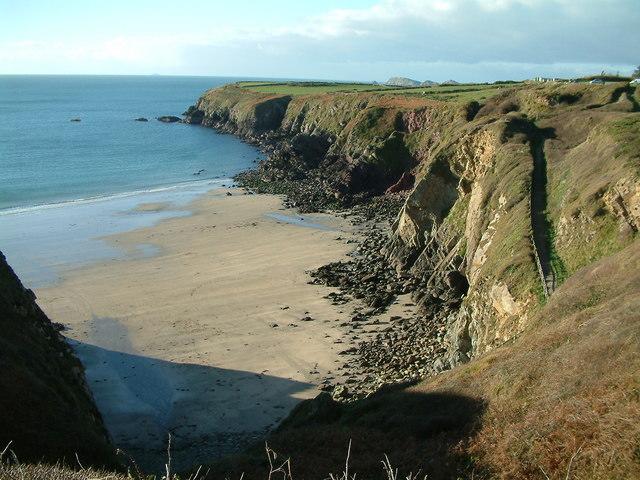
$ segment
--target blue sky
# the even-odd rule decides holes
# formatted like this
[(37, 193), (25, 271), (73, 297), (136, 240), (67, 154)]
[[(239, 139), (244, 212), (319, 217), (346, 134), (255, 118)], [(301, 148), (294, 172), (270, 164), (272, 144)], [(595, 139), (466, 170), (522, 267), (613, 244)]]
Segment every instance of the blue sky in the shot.
[(391, 76), (406, 76), (422, 80), (491, 81), (501, 79), (520, 79), (535, 76), (574, 76), (603, 71), (629, 73), (640, 61), (640, 0), (397, 0), (311, 1), (273, 0), (269, 1), (167, 0), (0, 0), (0, 73), (147, 74), (175, 74), (361, 80), (384, 80)]

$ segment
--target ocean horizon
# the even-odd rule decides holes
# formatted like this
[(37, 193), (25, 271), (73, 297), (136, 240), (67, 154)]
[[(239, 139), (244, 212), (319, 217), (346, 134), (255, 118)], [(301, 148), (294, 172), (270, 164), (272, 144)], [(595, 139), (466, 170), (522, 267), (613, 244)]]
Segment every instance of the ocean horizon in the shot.
[[(179, 115), (206, 90), (241, 79), (225, 77), (103, 76), (49, 75), (0, 75), (0, 113), (3, 117), (0, 133), (0, 213), (27, 208), (167, 187), (194, 181), (228, 178), (249, 167), (258, 156), (255, 149), (233, 137), (179, 123), (168, 124), (157, 121), (156, 116)], [(146, 117), (147, 122), (134, 120)]]

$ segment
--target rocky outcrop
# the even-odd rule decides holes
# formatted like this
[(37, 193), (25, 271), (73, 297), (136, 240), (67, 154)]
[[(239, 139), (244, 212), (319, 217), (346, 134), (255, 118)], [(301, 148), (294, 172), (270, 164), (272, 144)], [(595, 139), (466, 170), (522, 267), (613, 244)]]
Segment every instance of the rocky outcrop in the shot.
[(165, 123), (175, 123), (181, 121), (180, 117), (169, 115), (165, 115), (167, 116), (162, 116), (155, 118), (159, 121)]
[(603, 196), (604, 202), (610, 211), (619, 219), (621, 229), (628, 229), (637, 233), (640, 229), (640, 185), (637, 180), (629, 178), (622, 178), (611, 187)]
[(21, 461), (63, 461), (75, 465), (77, 461), (76, 456), (87, 465), (115, 465), (115, 457), (99, 413), (95, 406), (85, 381), (83, 368), (60, 333), (60, 325), (53, 324), (38, 306), (33, 291), (24, 288), (0, 252), (0, 373), (0, 443), (3, 449), (11, 442), (11, 448)]
[(421, 82), (419, 81), (404, 77), (390, 77), (385, 84), (390, 86), (409, 87), (416, 87), (421, 85)]
[[(399, 98), (392, 100), (367, 94), (337, 94), (328, 98), (324, 96), (292, 96), (258, 93), (236, 85), (230, 85), (207, 92), (186, 113), (185, 122), (216, 128), (220, 131), (236, 134), (247, 141), (261, 146), (269, 155), (269, 159), (257, 167), (258, 174), (245, 179), (255, 190), (281, 193), (292, 186), (281, 184), (292, 180), (306, 181), (316, 197), (326, 198), (320, 203), (329, 206), (334, 204), (351, 205), (373, 195), (380, 194), (403, 178), (399, 187), (406, 188), (410, 172), (419, 162), (420, 152), (411, 152), (405, 137), (415, 132), (419, 125), (429, 121), (441, 121), (440, 116), (445, 116), (440, 105)], [(303, 206), (302, 196), (298, 195), (297, 205), (307, 209), (314, 209), (318, 204)], [(411, 115), (419, 107), (417, 117)]]
[(415, 177), (409, 172), (404, 172), (398, 181), (394, 184), (389, 187), (385, 192), (385, 194), (397, 193), (404, 191), (409, 190), (414, 186)]

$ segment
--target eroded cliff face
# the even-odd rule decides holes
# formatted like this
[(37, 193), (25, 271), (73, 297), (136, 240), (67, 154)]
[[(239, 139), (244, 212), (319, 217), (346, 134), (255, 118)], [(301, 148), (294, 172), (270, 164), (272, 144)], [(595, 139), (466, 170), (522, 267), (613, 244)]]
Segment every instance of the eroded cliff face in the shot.
[[(426, 144), (416, 141), (421, 133), (419, 127), (430, 123), (443, 125), (464, 114), (457, 111), (451, 111), (443, 104), (424, 101), (418, 98), (386, 97), (368, 94), (344, 94), (289, 96), (258, 93), (234, 84), (206, 92), (187, 113), (185, 122), (199, 124), (238, 135), (245, 140), (261, 145), (269, 154), (269, 159), (258, 167), (260, 180), (266, 183), (287, 180), (304, 180), (315, 183), (326, 195), (327, 199), (334, 199), (343, 204), (350, 204), (369, 196), (382, 193), (401, 179), (405, 173), (415, 168), (423, 154), (415, 148), (424, 148)], [(405, 177), (404, 188), (410, 188)]]
[[(483, 353), (518, 336), (528, 326), (528, 318), (546, 301), (539, 258), (545, 256), (555, 286), (580, 268), (623, 248), (637, 238), (640, 151), (630, 138), (638, 132), (639, 115), (631, 105), (616, 101), (620, 86), (604, 93), (589, 87), (570, 85), (553, 89), (537, 88), (518, 90), (491, 100), (479, 111), (471, 125), (459, 130), (452, 143), (426, 159), (423, 169), (398, 218), (387, 253), (399, 271), (407, 270), (422, 281), (414, 296), (426, 307), (444, 305), (445, 309), (433, 310), (435, 315), (446, 316), (447, 363), (452, 366)], [(548, 252), (540, 252), (533, 240), (536, 228), (544, 228), (532, 221), (532, 185), (537, 144), (542, 156), (545, 230)]]
[[(354, 93), (290, 96), (265, 95), (234, 85), (210, 91), (201, 98), (187, 121), (212, 126), (264, 145), (271, 156), (258, 169), (260, 181), (273, 184), (283, 180), (310, 185), (344, 205), (383, 192), (400, 181), (411, 190), (395, 222), (384, 253), (400, 275), (411, 275), (418, 285), (413, 294), (427, 316), (436, 317), (446, 328), (447, 355), (434, 361), (436, 371), (468, 360), (518, 336), (555, 287), (577, 270), (606, 255), (622, 249), (637, 238), (639, 219), (640, 113), (636, 112), (635, 90), (620, 84), (608, 86), (562, 84), (521, 86), (502, 93), (482, 104), (437, 102), (414, 97)], [(334, 206), (321, 200), (311, 207)]]
[(115, 456), (99, 413), (94, 404), (85, 380), (82, 366), (59, 332), (37, 305), (33, 291), (25, 289), (0, 252), (0, 377), (0, 444), (3, 448), (12, 442), (10, 447), (21, 461), (67, 462), (70, 466), (77, 464), (76, 456), (87, 465), (116, 465)]

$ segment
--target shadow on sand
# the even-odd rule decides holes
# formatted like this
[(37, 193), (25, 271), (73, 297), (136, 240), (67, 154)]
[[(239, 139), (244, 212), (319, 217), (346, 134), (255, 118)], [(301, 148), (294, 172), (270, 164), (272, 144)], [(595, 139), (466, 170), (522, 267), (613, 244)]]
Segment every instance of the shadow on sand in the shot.
[(97, 319), (106, 333), (112, 333), (113, 350), (75, 341), (70, 342), (84, 365), (88, 382), (108, 430), (116, 446), (134, 459), (144, 472), (157, 472), (165, 467), (168, 435), (172, 436), (172, 462), (176, 469), (183, 469), (199, 463), (209, 463), (223, 455), (235, 452), (262, 438), (285, 417), (300, 400), (295, 395), (314, 387), (310, 384), (251, 372), (231, 370), (194, 364), (169, 362), (126, 352), (131, 348), (125, 335), (118, 335), (118, 322), (107, 319)]

